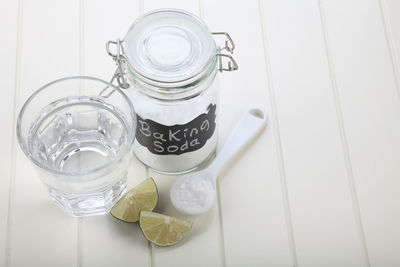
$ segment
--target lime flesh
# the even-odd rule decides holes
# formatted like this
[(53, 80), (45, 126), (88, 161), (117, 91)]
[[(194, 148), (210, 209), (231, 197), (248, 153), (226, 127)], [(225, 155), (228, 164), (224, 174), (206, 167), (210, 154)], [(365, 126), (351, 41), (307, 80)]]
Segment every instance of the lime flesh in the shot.
[(114, 206), (111, 210), (111, 215), (123, 221), (128, 222), (137, 222), (139, 219), (141, 211), (152, 211), (155, 207), (157, 203), (158, 199), (158, 194), (156, 184), (152, 178), (148, 178), (137, 186), (126, 193)]
[(192, 227), (192, 222), (177, 218), (153, 212), (146, 211), (142, 211), (140, 215), (140, 227), (143, 233), (147, 239), (157, 245), (162, 246), (168, 246), (176, 244), (184, 238)]

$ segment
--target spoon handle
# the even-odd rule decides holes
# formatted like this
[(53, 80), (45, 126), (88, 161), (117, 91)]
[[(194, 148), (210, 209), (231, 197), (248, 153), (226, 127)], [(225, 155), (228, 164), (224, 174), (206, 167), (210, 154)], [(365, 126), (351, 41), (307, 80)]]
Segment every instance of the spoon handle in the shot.
[(251, 108), (247, 110), (238, 122), (225, 143), (221, 151), (217, 155), (215, 159), (212, 163), (207, 169), (213, 173), (216, 180), (217, 176), (226, 164), (239, 152), (254, 138), (263, 130), (267, 123), (267, 114), (265, 110), (261, 108)]

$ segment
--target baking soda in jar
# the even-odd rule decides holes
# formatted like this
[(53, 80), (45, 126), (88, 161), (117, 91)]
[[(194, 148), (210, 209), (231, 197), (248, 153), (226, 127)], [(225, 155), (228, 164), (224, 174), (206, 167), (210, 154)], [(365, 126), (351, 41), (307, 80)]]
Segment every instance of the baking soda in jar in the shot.
[[(197, 17), (184, 11), (168, 9), (163, 9), (145, 15), (140, 18), (131, 26), (123, 40), (111, 41), (107, 44), (108, 52), (119, 65), (115, 76), (121, 88), (126, 88), (126, 92), (134, 106), (137, 117), (137, 125), (136, 138), (133, 148), (136, 157), (145, 164), (156, 171), (173, 174), (186, 172), (192, 170), (213, 157), (217, 145), (218, 111), (218, 71), (229, 71), (237, 69), (237, 65), (231, 55), (234, 48), (233, 41), (226, 32), (211, 33), (206, 25)], [(214, 38), (217, 34), (226, 39), (223, 47), (218, 47)], [(112, 44), (114, 49), (111, 53)]]
[[(203, 93), (203, 95), (181, 102), (180, 104), (174, 103), (170, 105), (161, 105), (155, 101), (150, 102), (146, 101), (136, 100), (138, 92), (133, 91), (130, 95), (133, 102), (138, 105), (137, 109), (138, 126), (136, 138), (133, 148), (134, 152), (138, 159), (148, 166), (160, 172), (173, 173), (189, 171), (195, 168), (202, 163), (213, 157), (217, 144), (217, 116), (218, 90), (214, 88)], [(216, 86), (218, 81), (214, 80)]]

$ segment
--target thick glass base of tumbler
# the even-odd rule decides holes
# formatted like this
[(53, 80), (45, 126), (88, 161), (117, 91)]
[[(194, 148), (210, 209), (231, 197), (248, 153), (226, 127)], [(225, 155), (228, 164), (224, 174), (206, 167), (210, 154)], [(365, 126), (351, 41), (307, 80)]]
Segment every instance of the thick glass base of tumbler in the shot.
[(93, 192), (83, 194), (69, 193), (61, 192), (52, 188), (49, 188), (50, 197), (70, 215), (76, 217), (92, 216), (97, 215), (101, 215), (109, 213), (114, 204), (119, 200), (122, 194), (126, 187), (126, 177), (115, 184), (109, 187)]

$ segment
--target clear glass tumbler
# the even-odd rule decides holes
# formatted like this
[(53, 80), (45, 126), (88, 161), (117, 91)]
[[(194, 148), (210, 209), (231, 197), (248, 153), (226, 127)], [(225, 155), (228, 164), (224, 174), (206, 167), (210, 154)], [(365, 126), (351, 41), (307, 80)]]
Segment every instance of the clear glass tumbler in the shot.
[[(35, 165), (43, 182), (47, 187), (50, 195), (68, 214), (75, 216), (83, 216), (104, 214), (108, 212), (126, 187), (126, 178), (127, 170), (132, 154), (132, 146), (134, 141), (136, 129), (136, 116), (132, 104), (123, 92), (106, 81), (90, 77), (79, 76), (60, 79), (47, 84), (31, 95), (22, 108), (19, 115), (17, 125), (17, 133), (19, 144), (26, 155)], [(110, 92), (106, 95), (101, 95), (105, 88)]]

